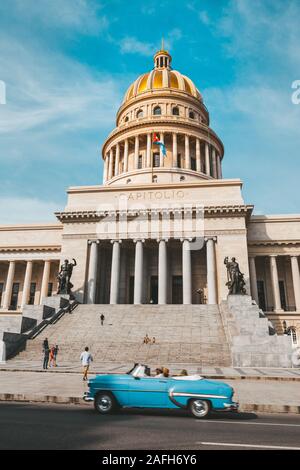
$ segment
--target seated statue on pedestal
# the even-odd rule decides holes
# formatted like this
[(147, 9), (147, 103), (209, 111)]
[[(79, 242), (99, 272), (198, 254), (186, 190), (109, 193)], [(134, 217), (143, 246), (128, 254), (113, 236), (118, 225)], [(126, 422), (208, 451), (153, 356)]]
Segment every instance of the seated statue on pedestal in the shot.
[(229, 261), (227, 256), (224, 260), (224, 264), (226, 265), (227, 271), (227, 279), (228, 279), (226, 284), (229, 290), (229, 295), (242, 295), (246, 294), (244, 275), (240, 272), (239, 265), (234, 257)]

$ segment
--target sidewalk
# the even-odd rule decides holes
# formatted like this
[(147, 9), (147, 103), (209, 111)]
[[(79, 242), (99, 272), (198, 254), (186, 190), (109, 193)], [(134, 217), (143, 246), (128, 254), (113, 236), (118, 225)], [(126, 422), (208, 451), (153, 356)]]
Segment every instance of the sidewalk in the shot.
[[(26, 401), (60, 403), (84, 403), (82, 399), (83, 394), (87, 389), (87, 384), (83, 382), (80, 374), (76, 371), (66, 373), (61, 371), (57, 373), (52, 371), (42, 372), (25, 370), (21, 371), (3, 370), (0, 373), (0, 401)], [(240, 411), (273, 412), (278, 413), (282, 412), (293, 413), (300, 413), (300, 385), (298, 380), (285, 380), (283, 376), (281, 379), (257, 380), (253, 375), (241, 380), (236, 378), (230, 379), (226, 379), (226, 383), (232, 385), (235, 391), (235, 395), (234, 399), (240, 403)], [(103, 366), (101, 372), (106, 372)], [(93, 367), (93, 372), (97, 369)], [(191, 367), (190, 372), (194, 372)]]
[[(163, 364), (170, 369), (171, 373), (176, 373), (183, 369), (187, 369), (190, 374), (199, 374), (209, 378), (221, 378), (235, 380), (239, 379), (260, 380), (273, 380), (296, 381), (300, 381), (300, 368), (287, 369), (285, 368), (257, 368), (221, 367), (199, 366), (195, 364), (173, 363)], [(44, 372), (42, 368), (41, 361), (25, 361), (15, 359), (4, 364), (0, 364), (0, 371), (11, 371)], [(95, 361), (92, 365), (93, 373), (124, 373), (131, 369), (134, 364), (131, 362), (126, 363), (108, 362), (98, 363)], [(79, 363), (58, 363), (59, 367), (55, 368), (49, 368), (47, 372), (64, 373), (81, 373), (81, 367)], [(147, 363), (153, 369), (157, 368), (158, 364)]]

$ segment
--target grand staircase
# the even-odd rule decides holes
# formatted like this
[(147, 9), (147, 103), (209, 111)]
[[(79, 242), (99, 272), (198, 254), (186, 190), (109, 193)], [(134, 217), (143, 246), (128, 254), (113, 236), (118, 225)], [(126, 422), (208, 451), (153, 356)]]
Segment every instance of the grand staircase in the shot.
[[(70, 363), (78, 364), (80, 354), (85, 346), (89, 346), (96, 362), (145, 362), (157, 365), (175, 363), (220, 366), (231, 366), (231, 357), (223, 326), (219, 307), (215, 305), (167, 305), (163, 306), (153, 305), (80, 305), (71, 313), (66, 313), (57, 323), (48, 325), (36, 338), (27, 341), (26, 350), (20, 353), (14, 360), (34, 361), (41, 358), (43, 341), (47, 336), (50, 346), (58, 344), (59, 348), (59, 364)], [(143, 339), (146, 334), (151, 338), (155, 337), (155, 343), (144, 344)], [(101, 326), (100, 316), (103, 312), (105, 318), (104, 325)]]

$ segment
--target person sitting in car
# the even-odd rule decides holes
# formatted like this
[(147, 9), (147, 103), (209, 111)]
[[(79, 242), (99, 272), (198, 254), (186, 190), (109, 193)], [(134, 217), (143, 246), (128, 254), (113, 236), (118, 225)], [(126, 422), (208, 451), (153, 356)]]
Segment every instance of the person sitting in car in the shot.
[(164, 377), (163, 373), (163, 369), (162, 367), (160, 368), (156, 368), (155, 373), (157, 375), (153, 376), (156, 378), (160, 378)]

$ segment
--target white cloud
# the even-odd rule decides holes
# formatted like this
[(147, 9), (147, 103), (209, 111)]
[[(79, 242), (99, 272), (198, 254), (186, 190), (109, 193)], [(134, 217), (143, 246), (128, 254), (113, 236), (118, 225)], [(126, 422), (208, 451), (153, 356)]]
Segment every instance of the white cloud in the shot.
[(155, 49), (153, 44), (149, 43), (142, 42), (135, 38), (134, 37), (126, 36), (119, 42), (120, 48), (122, 54), (131, 53), (136, 53), (141, 55), (148, 56), (152, 54)]
[(4, 197), (1, 198), (0, 213), (0, 224), (12, 224), (53, 221), (57, 221), (54, 212), (60, 209), (57, 203), (51, 201), (47, 202), (34, 198), (26, 198)]
[(109, 22), (106, 16), (100, 14), (101, 10), (101, 3), (91, 0), (25, 0), (9, 0), (9, 8), (5, 1), (0, 8), (6, 15), (9, 14), (17, 20), (21, 18), (23, 23), (29, 23), (35, 27), (41, 27), (45, 26), (57, 29), (72, 30), (89, 35), (97, 35), (108, 27)]

